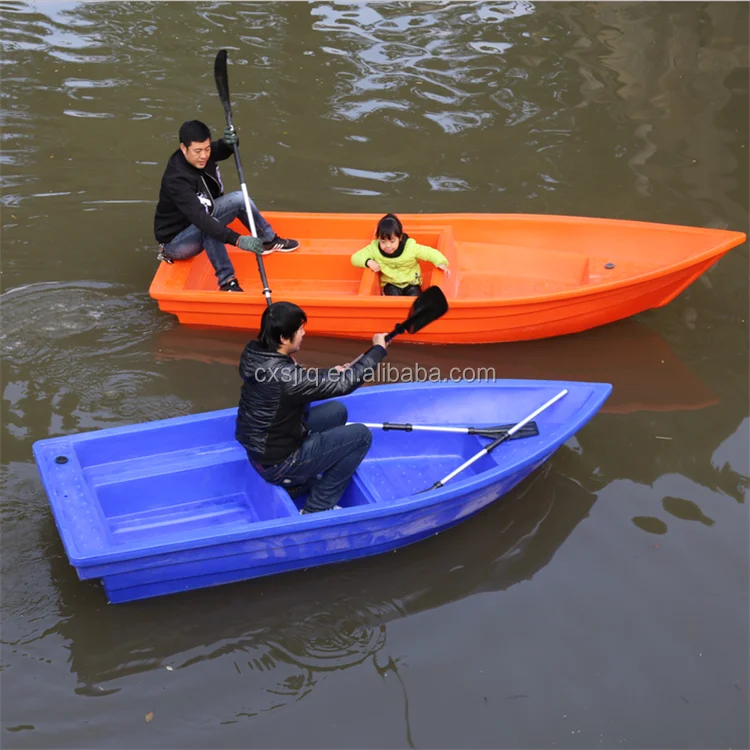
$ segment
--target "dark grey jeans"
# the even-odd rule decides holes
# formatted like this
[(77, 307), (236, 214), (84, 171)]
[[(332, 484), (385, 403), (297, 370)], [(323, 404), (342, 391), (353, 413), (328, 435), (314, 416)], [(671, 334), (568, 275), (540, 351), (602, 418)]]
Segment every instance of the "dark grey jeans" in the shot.
[[(205, 234), (196, 225), (190, 225), (162, 247), (165, 255), (173, 260), (182, 260), (196, 256), (204, 249), (214, 269), (219, 286), (235, 277), (235, 271), (224, 243)], [(238, 217), (245, 225), (249, 227), (242, 191), (235, 191), (216, 199), (213, 217), (225, 226)], [(258, 237), (264, 241), (271, 241), (275, 236), (274, 230), (260, 213), (251, 199), (250, 205)]]
[(310, 433), (301, 444), (300, 448), (279, 464), (264, 469), (251, 460), (258, 473), (268, 482), (299, 494), (309, 487), (311, 491), (303, 509), (308, 512), (327, 511), (336, 505), (346, 489), (352, 476), (370, 448), (372, 435), (368, 427), (362, 424), (345, 425), (348, 416), (346, 407), (341, 402), (331, 401), (314, 407), (310, 411), (307, 423)]

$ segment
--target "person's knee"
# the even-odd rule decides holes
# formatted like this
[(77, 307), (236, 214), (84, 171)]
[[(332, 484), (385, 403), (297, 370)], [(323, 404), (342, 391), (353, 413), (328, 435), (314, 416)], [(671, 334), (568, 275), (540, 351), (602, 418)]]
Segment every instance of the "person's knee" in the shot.
[(337, 423), (341, 424), (345, 424), (348, 418), (348, 411), (346, 406), (342, 403), (338, 401), (333, 401), (331, 404), (332, 417)]
[(358, 441), (359, 445), (363, 447), (365, 451), (372, 445), (372, 432), (365, 424), (356, 423), (349, 426), (353, 438)]

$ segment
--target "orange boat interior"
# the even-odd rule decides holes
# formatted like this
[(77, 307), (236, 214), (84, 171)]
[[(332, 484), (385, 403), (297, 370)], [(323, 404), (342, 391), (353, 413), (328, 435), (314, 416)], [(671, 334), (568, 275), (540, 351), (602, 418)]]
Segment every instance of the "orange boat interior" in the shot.
[[(405, 231), (419, 243), (439, 249), (449, 260), (449, 277), (428, 262), (421, 261), (424, 288), (437, 283), (450, 300), (514, 299), (572, 291), (664, 271), (665, 266), (680, 264), (716, 247), (716, 236), (708, 237), (703, 230), (663, 225), (567, 219), (553, 216), (550, 221), (530, 221), (524, 217), (483, 215), (445, 215), (443, 224), (438, 215), (401, 215)], [(301, 248), (291, 253), (276, 252), (263, 257), (266, 272), (275, 295), (306, 297), (372, 297), (381, 295), (379, 274), (351, 265), (351, 255), (372, 240), (378, 216), (366, 214), (314, 214), (267, 212), (266, 217), (279, 235), (299, 239)], [(216, 291), (214, 272), (205, 254), (198, 255), (186, 270), (180, 285), (184, 291)], [(260, 293), (261, 287), (255, 255), (229, 245), (228, 251), (245, 291)], [(248, 232), (238, 221), (230, 226), (243, 233)]]

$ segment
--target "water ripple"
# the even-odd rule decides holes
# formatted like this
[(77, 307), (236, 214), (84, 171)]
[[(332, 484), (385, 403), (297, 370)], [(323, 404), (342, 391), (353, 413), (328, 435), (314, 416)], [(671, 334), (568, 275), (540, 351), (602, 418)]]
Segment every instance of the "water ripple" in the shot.
[[(143, 339), (161, 329), (168, 322), (153, 310), (146, 294), (128, 294), (116, 285), (88, 282), (65, 284), (34, 284), (8, 291), (1, 296), (3, 327), (0, 337), (4, 374), (3, 408), (7, 415), (2, 428), (14, 437), (13, 449), (28, 448), (28, 441), (44, 437), (187, 413), (190, 405), (171, 393), (170, 383), (164, 376), (150, 369), (149, 356), (140, 351)], [(31, 424), (46, 425), (46, 431), (36, 435), (27, 427)]]
[(289, 638), (289, 643), (271, 642), (272, 649), (286, 659), (311, 670), (324, 671), (347, 668), (360, 663), (382, 648), (385, 642), (385, 625), (372, 626), (360, 619), (361, 615), (350, 615), (342, 621), (339, 616), (331, 613), (318, 613), (299, 623), (293, 638)]
[[(532, 11), (515, 3), (492, 3), (487, 5), (442, 6), (436, 3), (425, 6), (363, 6), (355, 8), (321, 4), (312, 9), (315, 30), (327, 36), (320, 48), (332, 57), (337, 85), (327, 117), (334, 119), (359, 120), (376, 114), (388, 117), (399, 127), (413, 128), (415, 123), (392, 116), (394, 111), (413, 110), (420, 99), (425, 102), (425, 107), (414, 115), (422, 118), (422, 128), (429, 130), (432, 122), (449, 134), (484, 128), (493, 123), (498, 113), (486, 96), (487, 83), (499, 75), (503, 54), (513, 47), (512, 32), (503, 32), (502, 23)], [(404, 41), (404, 32), (408, 30), (410, 42)]]
[[(237, 673), (249, 678), (242, 691), (243, 707), (221, 723), (229, 723), (301, 700), (311, 692), (328, 673), (349, 668), (362, 663), (379, 652), (386, 643), (386, 625), (382, 622), (383, 612), (348, 608), (345, 602), (339, 602), (339, 615), (332, 612), (319, 612), (295, 621), (294, 613), (289, 613), (288, 625), (275, 627), (272, 638), (264, 628), (245, 634), (238, 640), (231, 639), (184, 654), (179, 662), (174, 662), (178, 669), (184, 669), (220, 658), (230, 658)], [(131, 661), (127, 669), (139, 671), (156, 666), (144, 662), (136, 665)], [(145, 653), (143, 657), (149, 660), (150, 654)]]

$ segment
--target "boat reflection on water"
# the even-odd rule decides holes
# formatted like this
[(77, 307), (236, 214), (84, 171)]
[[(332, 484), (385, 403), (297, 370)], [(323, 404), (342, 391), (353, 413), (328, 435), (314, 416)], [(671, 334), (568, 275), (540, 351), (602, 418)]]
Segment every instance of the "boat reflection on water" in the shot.
[[(500, 501), (456, 528), (387, 555), (112, 607), (104, 604), (97, 583), (79, 582), (66, 560), (52, 522), (43, 538), (60, 609), (59, 633), (68, 641), (71, 669), (78, 679), (77, 693), (99, 697), (121, 689), (129, 676), (166, 668), (181, 669), (225, 657), (226, 670), (239, 670), (250, 682), (257, 710), (296, 700), (311, 690), (324, 672), (349, 668), (370, 659), (379, 671), (390, 665), (386, 647), (387, 622), (430, 610), (485, 592), (500, 592), (530, 578), (547, 565), (576, 527), (587, 517), (597, 497), (549, 463)], [(580, 456), (563, 446), (562, 466), (574, 464)]]
[[(719, 399), (676, 355), (662, 336), (645, 324), (630, 319), (578, 334), (539, 341), (519, 342), (501, 344), (428, 346), (406, 345), (398, 338), (389, 348), (389, 355), (376, 374), (373, 382), (397, 382), (402, 380), (510, 378), (609, 382), (613, 385), (613, 391), (600, 413), (622, 414), (638, 411), (671, 411), (701, 409), (718, 403)], [(256, 332), (194, 328), (176, 324), (172, 329), (161, 332), (155, 340), (154, 355), (160, 361), (188, 359), (208, 363), (219, 363), (237, 367), (243, 349), (249, 339), (257, 336)], [(297, 360), (306, 365), (324, 368), (354, 359), (362, 350), (360, 342), (308, 336)]]

